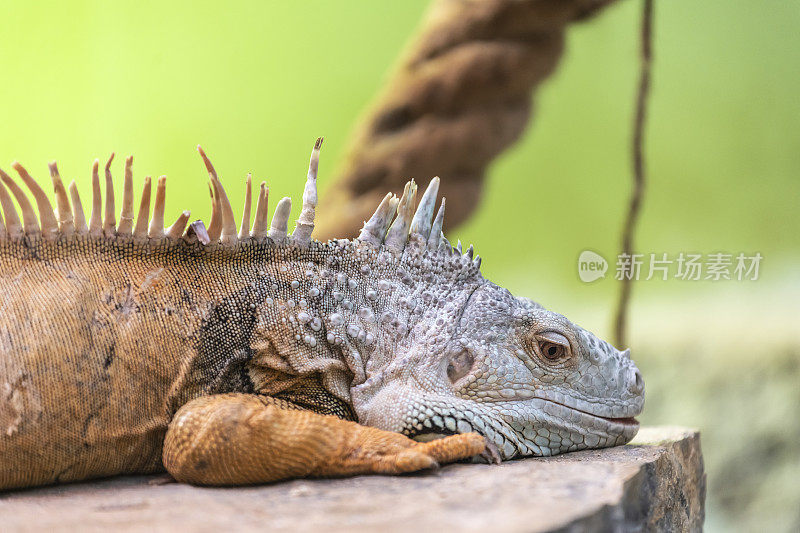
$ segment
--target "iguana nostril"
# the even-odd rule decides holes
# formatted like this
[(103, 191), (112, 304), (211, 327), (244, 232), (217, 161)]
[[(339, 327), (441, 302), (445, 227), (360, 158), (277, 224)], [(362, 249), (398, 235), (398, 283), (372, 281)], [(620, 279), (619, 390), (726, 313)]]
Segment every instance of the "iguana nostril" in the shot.
[(637, 394), (641, 393), (644, 388), (644, 383), (643, 379), (639, 370), (634, 367), (629, 369), (629, 389), (631, 393)]

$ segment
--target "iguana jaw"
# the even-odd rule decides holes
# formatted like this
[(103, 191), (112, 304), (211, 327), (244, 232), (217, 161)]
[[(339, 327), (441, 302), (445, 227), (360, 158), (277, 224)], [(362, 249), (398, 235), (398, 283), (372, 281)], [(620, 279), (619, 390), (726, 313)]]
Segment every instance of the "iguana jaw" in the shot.
[(613, 446), (628, 443), (639, 430), (639, 423), (633, 416), (614, 418), (601, 416), (553, 402), (537, 398), (523, 402), (477, 405), (460, 405), (448, 410), (443, 410), (431, 417), (422, 413), (401, 430), (407, 436), (423, 442), (459, 433), (475, 432), (480, 434), (497, 449), (500, 457), (505, 460), (525, 456), (547, 456), (580, 449)]
[(571, 405), (553, 400), (549, 398), (540, 398), (555, 405), (561, 409), (565, 409), (568, 411), (573, 411), (577, 413), (602, 420), (610, 424), (625, 426), (635, 425), (638, 429), (639, 423), (634, 417), (641, 413), (641, 408), (636, 406), (635, 410), (630, 415), (616, 416), (608, 416), (591, 411), (587, 407), (581, 408)]
[[(410, 431), (405, 434), (418, 442), (428, 442), (433, 440), (445, 438), (458, 433), (459, 432), (452, 432), (444, 428), (437, 428), (437, 430)], [(602, 419), (611, 424), (616, 424), (624, 427), (630, 427), (634, 428), (638, 431), (640, 424), (634, 417), (622, 418), (616, 418), (596, 417)], [(472, 431), (479, 433), (478, 431), (473, 429)]]

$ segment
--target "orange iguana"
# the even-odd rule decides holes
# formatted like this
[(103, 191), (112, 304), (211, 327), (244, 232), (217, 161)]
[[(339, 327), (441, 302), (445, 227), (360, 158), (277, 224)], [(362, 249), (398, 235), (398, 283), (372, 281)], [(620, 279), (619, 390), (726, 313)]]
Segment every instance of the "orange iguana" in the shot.
[(94, 164), (91, 214), (88, 224), (73, 181), (67, 193), (54, 163), (50, 167), (57, 209), (53, 210), (45, 192), (19, 163), (12, 164), (35, 201), (39, 217), (19, 184), (0, 170), (0, 490), (128, 473), (167, 471), (179, 481), (201, 484), (238, 484), (266, 482), (294, 477), (409, 472), (482, 454), (498, 460), (622, 444), (634, 437), (643, 403), (643, 382), (627, 351), (621, 352), (565, 319), (484, 279), (471, 247), (464, 255), (441, 235), (445, 201), (434, 216), (439, 179), (433, 178), (415, 210), (416, 184), (408, 183), (400, 200), (388, 193), (356, 240), (313, 241), (319, 139), (314, 147), (296, 230), (287, 235), (290, 198), (281, 199), (267, 227), (267, 186), (261, 185), (250, 232), (251, 188), (249, 177), (241, 229), (238, 233), (229, 201), (210, 161), (200, 149), (211, 180), (213, 211), (208, 228), (183, 213), (169, 229), (164, 227), (165, 178), (158, 179), (152, 218), (150, 214), (151, 182), (146, 178), (138, 216), (134, 220), (131, 158), (126, 161), (120, 223), (116, 223), (110, 159), (105, 170), (106, 195), (103, 209), (98, 164)]

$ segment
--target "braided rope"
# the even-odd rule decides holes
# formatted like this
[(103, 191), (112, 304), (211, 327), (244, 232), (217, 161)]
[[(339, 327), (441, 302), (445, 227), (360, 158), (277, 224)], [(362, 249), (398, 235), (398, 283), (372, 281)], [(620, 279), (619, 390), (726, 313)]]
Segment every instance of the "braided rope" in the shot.
[(442, 177), (442, 192), (448, 199), (447, 225), (454, 226), (465, 220), (475, 208), (480, 198), (487, 164), (520, 137), (526, 127), (531, 110), (531, 95), (534, 89), (554, 71), (563, 50), (565, 28), (569, 23), (586, 18), (614, 0), (435, 0), (417, 36), (403, 55), (384, 89), (354, 132), (347, 156), (334, 184), (323, 198), (319, 209), (318, 238), (354, 236), (387, 191), (399, 191), (410, 176), (424, 181), (437, 175)]

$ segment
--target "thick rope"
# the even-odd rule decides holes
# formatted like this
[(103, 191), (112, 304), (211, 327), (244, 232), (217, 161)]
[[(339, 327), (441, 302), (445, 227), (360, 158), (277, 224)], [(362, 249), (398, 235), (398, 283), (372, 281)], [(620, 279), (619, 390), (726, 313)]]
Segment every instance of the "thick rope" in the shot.
[(562, 52), (566, 27), (572, 22), (586, 18), (614, 0), (435, 0), (417, 36), (406, 51), (382, 92), (353, 135), (347, 158), (334, 183), (322, 198), (318, 223), (318, 238), (355, 236), (387, 191), (399, 192), (408, 178), (415, 177), (423, 183), (437, 175), (442, 177), (442, 194), (448, 198), (446, 224), (454, 227), (471, 214), (480, 199), (487, 165), (520, 137), (529, 120), (532, 91), (554, 71)]

